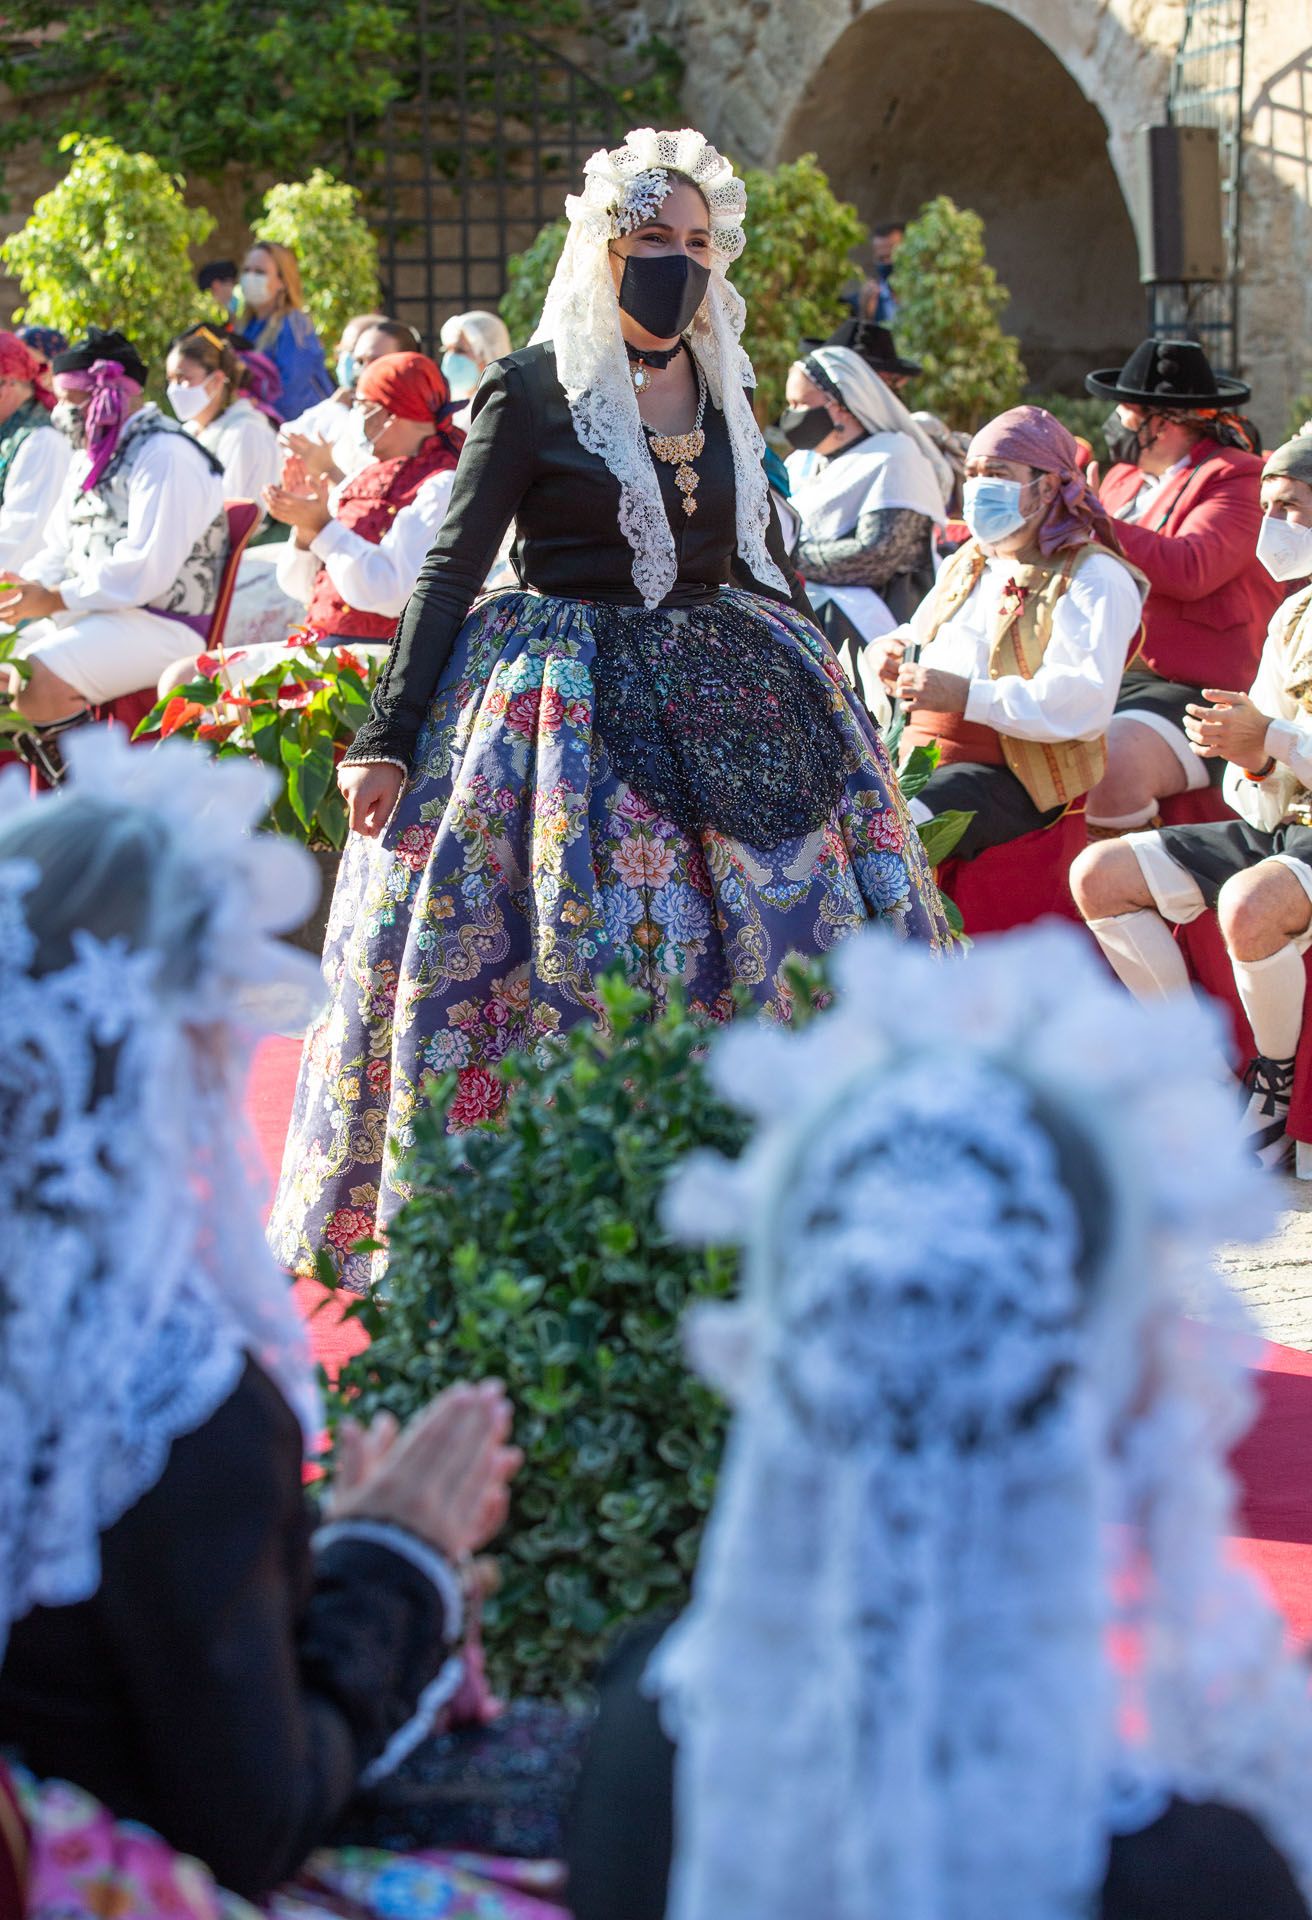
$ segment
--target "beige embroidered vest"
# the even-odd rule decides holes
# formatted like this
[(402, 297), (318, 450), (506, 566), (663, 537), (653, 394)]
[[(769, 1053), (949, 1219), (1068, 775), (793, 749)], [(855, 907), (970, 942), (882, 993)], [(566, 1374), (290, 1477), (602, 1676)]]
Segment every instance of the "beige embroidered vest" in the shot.
[[(1108, 554), (1133, 575), (1146, 596), (1148, 581), (1137, 568), (1099, 543), (1091, 542), (1048, 557), (1017, 558), (1000, 600), (989, 655), (989, 678), (1017, 675), (1026, 680), (1034, 678), (1052, 637), (1055, 608), (1078, 570), (1095, 554)], [(1066, 806), (1095, 786), (1106, 768), (1106, 738), (1053, 743), (1023, 740), (997, 734), (1003, 762), (1019, 780), (1040, 812)], [(931, 594), (922, 654), (942, 626), (968, 601), (984, 570), (987, 555), (972, 540), (947, 562)], [(914, 714), (905, 734), (908, 739), (937, 737), (954, 729), (934, 725), (938, 717), (923, 711)], [(1142, 636), (1142, 625), (1130, 654), (1137, 652)], [(960, 716), (942, 716), (944, 720), (956, 720), (959, 732)]]

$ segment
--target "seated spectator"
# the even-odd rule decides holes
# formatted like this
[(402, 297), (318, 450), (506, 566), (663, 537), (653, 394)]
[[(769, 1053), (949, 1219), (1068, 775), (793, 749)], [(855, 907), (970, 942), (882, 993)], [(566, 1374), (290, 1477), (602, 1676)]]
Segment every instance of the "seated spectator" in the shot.
[[(959, 516), (965, 457), (970, 436), (952, 429), (932, 411), (911, 408), (906, 390), (923, 370), (919, 363), (903, 359), (888, 328), (864, 320), (850, 319), (842, 323), (827, 340), (809, 339), (802, 342), (809, 352), (823, 346), (852, 348), (909, 409), (911, 419), (921, 428), (935, 450), (945, 459), (953, 479), (946, 505), (948, 516)], [(943, 532), (941, 527), (935, 534), (936, 549)]]
[(72, 452), (67, 438), (49, 423), (55, 400), (42, 360), (14, 333), (0, 331), (0, 580), (20, 576), (40, 548), (66, 477)]
[(299, 269), (292, 250), (273, 242), (257, 241), (247, 254), (241, 274), (243, 308), (236, 326), (245, 344), (271, 357), (282, 381), (281, 408), (284, 419), (294, 418), (334, 392), (321, 345), (304, 305)]
[(931, 540), (935, 524), (943, 521), (952, 479), (947, 463), (860, 352), (826, 344), (792, 366), (788, 376), (782, 430), (794, 450), (787, 460), (791, 506), (802, 524), (794, 558), (818, 621), (855, 682), (861, 648), (908, 618), (933, 583)]
[(208, 449), (223, 470), (225, 497), (260, 501), (264, 488), (278, 481), (281, 469), (277, 432), (268, 415), (247, 394), (248, 371), (227, 340), (205, 325), (190, 329), (173, 342), (167, 361), (167, 399), (186, 431)]
[(197, 275), (197, 283), (201, 292), (209, 295), (222, 318), (225, 330), (230, 330), (239, 308), (237, 293), (239, 274), (236, 262), (232, 260), (218, 260), (203, 265)]
[(360, 369), (355, 350), (361, 335), (375, 325), (386, 321), (386, 315), (370, 312), (350, 317), (343, 326), (337, 347), (333, 371), (337, 389), (326, 399), (319, 400), (303, 414), (283, 422), (281, 430), (284, 446), (288, 446), (288, 436), (296, 434), (333, 445), (351, 425), (356, 378)]
[(918, 821), (951, 809), (973, 813), (955, 855), (967, 859), (1053, 822), (1098, 781), (1106, 759), (1106, 733), (1127, 658), (1140, 628), (1146, 582), (1120, 555), (1108, 516), (1079, 475), (1075, 440), (1057, 420), (1040, 407), (1023, 406), (1004, 413), (974, 436), (967, 459), (964, 515), (974, 537), (949, 560), (910, 625), (874, 645), (860, 663), (872, 699), (876, 671), (909, 711), (902, 746), (937, 743), (941, 761), (911, 811)]
[(69, 343), (67, 338), (59, 329), (40, 325), (23, 325), (15, 330), (17, 336), (30, 350), (37, 359), (43, 372), (49, 377), (52, 361), (56, 354), (65, 351)]
[[(1288, 1166), (1294, 1153), (1285, 1133), (1305, 1004), (1304, 954), (1312, 944), (1312, 586), (1304, 584), (1274, 611), (1252, 691), (1207, 688), (1183, 713), (1192, 753), (1224, 767), (1224, 794), (1239, 819), (1133, 833), (1089, 848), (1071, 869), (1073, 895), (1119, 978), (1141, 1000), (1188, 991), (1186, 961), (1170, 930), (1214, 910), (1231, 959), (1238, 996), (1249, 1019), (1257, 1052), (1243, 1077), (1250, 1094), (1246, 1123), (1257, 1155), (1269, 1165)], [(1265, 463), (1261, 485), (1263, 514), (1256, 552), (1269, 575), (1283, 586), (1312, 576), (1312, 437), (1299, 437), (1278, 449)]]
[(1256, 670), (1266, 628), (1281, 592), (1256, 559), (1261, 461), (1250, 449), (1250, 435), (1234, 410), (1252, 391), (1241, 381), (1214, 374), (1202, 348), (1192, 341), (1144, 341), (1123, 368), (1088, 375), (1088, 391), (1116, 404), (1103, 429), (1114, 462), (1099, 488), (1102, 502), (1117, 524), (1120, 546), (1150, 581), (1142, 654), (1126, 673), (1109, 733), (1107, 771), (1088, 799), (1089, 826), (1112, 834), (1151, 826), (1164, 798), (1219, 783), (1219, 762), (1207, 763), (1193, 753), (1183, 725), (1186, 707), (1200, 700), (1203, 686), (1248, 686)]
[(63, 775), (57, 736), (86, 719), (90, 707), (154, 685), (164, 666), (177, 657), (180, 626), (205, 640), (228, 545), (221, 469), (211, 454), (143, 396), (147, 368), (123, 334), (92, 328), (85, 340), (55, 358), (53, 376), (63, 422), (75, 448), (69, 472), (42, 547), (11, 591), (0, 595), (0, 618), (26, 625), (15, 650), (31, 670), (27, 680), (7, 669), (14, 708), (32, 724), (20, 747), (55, 781)]
[(838, 952), (839, 1006), (799, 1034), (744, 1023), (711, 1049), (719, 1089), (756, 1119), (757, 1137), (740, 1159), (704, 1154), (673, 1188), (668, 1218), (690, 1240), (744, 1248), (741, 1301), (697, 1308), (688, 1333), (695, 1367), (732, 1406), (733, 1423), (686, 1614), (654, 1651), (650, 1630), (606, 1674), (567, 1849), (574, 1920), (905, 1920), (1307, 1920), (1311, 1882), (1312, 1710), (1305, 1664), (1256, 1579), (1233, 1561), (1227, 1536), (1241, 1528), (1228, 1456), (1255, 1407), (1234, 1302), (1212, 1263), (1219, 1243), (1270, 1231), (1272, 1199), (1239, 1152), (1229, 1100), (1206, 1071), (1214, 1024), (1201, 1007), (1143, 1010), (1119, 996), (1073, 930), (1042, 929), (982, 942), (951, 978), (923, 950), (860, 933)]
[[(418, 1736), (460, 1679), (461, 1564), (502, 1526), (518, 1455), (509, 1444), (510, 1408), (499, 1385), (452, 1388), (398, 1434), (391, 1422), (344, 1432), (327, 1524), (317, 1531), (301, 1487), (307, 1451), (319, 1445), (320, 1409), (297, 1305), (265, 1248), (244, 1113), (248, 1032), (306, 1016), (322, 994), (315, 963), (272, 937), (308, 912), (318, 886), (304, 851), (252, 831), (269, 803), (262, 775), (173, 742), (145, 755), (101, 732), (70, 743), (73, 782), (63, 794), (0, 803), (7, 1086), (34, 1123), (0, 1133), (3, 1340), (0, 1344), (0, 1743), (27, 1822), (33, 1908), (47, 1915), (237, 1915), (215, 1881), (251, 1900), (264, 1895), (329, 1838), (365, 1775), (377, 1780), (397, 1763), (393, 1735)], [(360, 1855), (352, 1914), (402, 1911), (367, 1892), (383, 1870), (396, 1902), (405, 1863)], [(344, 1909), (306, 1885), (288, 1908), (310, 1920)], [(431, 1905), (404, 1910), (447, 1912), (452, 1890), (435, 1863), (424, 1868)], [(491, 1889), (479, 1913), (507, 1913)]]
[(318, 640), (387, 645), (445, 515), (464, 434), (450, 424), (453, 408), (447, 384), (434, 362), (419, 353), (400, 353), (371, 362), (358, 377), (356, 402), (373, 459), (329, 498), (322, 480), (306, 493), (271, 487), (265, 497), (271, 515), (294, 530), (279, 559), (279, 584), (307, 601), (306, 623)]
[[(288, 422), (279, 435), (284, 452), (297, 456), (308, 474), (338, 485), (374, 457), (361, 431), (361, 415), (359, 409), (347, 407), (347, 424), (334, 435), (301, 431), (301, 422)], [(360, 374), (377, 360), (393, 354), (418, 352), (418, 335), (408, 324), (385, 318), (371, 319), (356, 336), (350, 361), (355, 396)]]
[(490, 312), (476, 310), (450, 317), (441, 328), (440, 341), (443, 351), (441, 367), (450, 387), (453, 400), (461, 404), (454, 423), (463, 429), (467, 426), (469, 403), (486, 367), (510, 354), (512, 346), (509, 330), (499, 316)]

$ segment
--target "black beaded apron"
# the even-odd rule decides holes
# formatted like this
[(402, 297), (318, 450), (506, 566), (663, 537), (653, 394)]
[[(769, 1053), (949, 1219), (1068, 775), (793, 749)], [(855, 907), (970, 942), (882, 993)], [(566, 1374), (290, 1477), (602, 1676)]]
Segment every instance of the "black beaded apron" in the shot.
[(836, 727), (826, 686), (791, 647), (740, 607), (713, 600), (685, 609), (645, 609), (594, 603), (590, 624), (595, 642), (596, 729), (617, 774), (651, 806), (693, 838), (709, 827), (763, 852), (816, 831), (833, 815), (847, 774), (843, 742)]

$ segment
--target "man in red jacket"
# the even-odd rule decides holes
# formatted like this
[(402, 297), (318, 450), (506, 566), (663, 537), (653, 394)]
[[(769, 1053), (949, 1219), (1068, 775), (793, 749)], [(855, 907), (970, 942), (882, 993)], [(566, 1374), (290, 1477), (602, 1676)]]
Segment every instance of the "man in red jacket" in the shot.
[(1186, 707), (1200, 701), (1203, 686), (1245, 687), (1252, 683), (1268, 624), (1282, 591), (1256, 559), (1262, 459), (1252, 450), (1252, 431), (1233, 412), (1252, 392), (1245, 383), (1214, 373), (1201, 346), (1191, 341), (1149, 340), (1140, 345), (1123, 368), (1088, 375), (1088, 391), (1117, 403), (1103, 430), (1114, 460), (1099, 494), (1113, 518), (1124, 553), (1150, 580), (1142, 653), (1127, 670), (1109, 732), (1107, 772), (1086, 801), (1089, 827), (1116, 834), (1156, 825), (1161, 800), (1212, 782), (1222, 762), (1199, 760), (1190, 747), (1183, 724)]

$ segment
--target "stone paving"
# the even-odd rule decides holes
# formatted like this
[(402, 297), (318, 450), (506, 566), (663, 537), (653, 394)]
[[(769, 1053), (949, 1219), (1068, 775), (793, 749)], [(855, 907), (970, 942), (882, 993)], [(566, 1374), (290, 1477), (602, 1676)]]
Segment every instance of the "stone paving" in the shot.
[(1284, 1181), (1283, 1209), (1279, 1229), (1272, 1239), (1256, 1248), (1240, 1247), (1225, 1250), (1218, 1261), (1246, 1300), (1267, 1337), (1282, 1344), (1312, 1352), (1312, 1181)]

